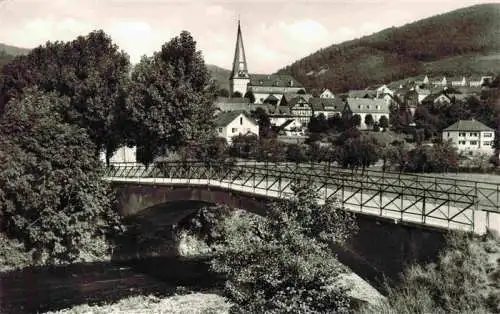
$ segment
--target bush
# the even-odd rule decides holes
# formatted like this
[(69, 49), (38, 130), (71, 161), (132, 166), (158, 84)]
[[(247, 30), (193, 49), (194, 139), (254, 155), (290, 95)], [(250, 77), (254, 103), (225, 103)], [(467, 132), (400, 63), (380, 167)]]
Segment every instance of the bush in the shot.
[[(371, 312), (378, 313), (383, 311), (387, 313), (497, 313), (500, 308), (499, 298), (500, 292), (499, 280), (494, 278), (495, 271), (490, 264), (486, 250), (486, 245), (490, 240), (471, 239), (467, 234), (453, 233), (448, 236), (446, 249), (440, 254), (436, 263), (432, 263), (425, 266), (413, 265), (404, 272), (401, 285), (395, 288), (388, 288), (388, 302), (379, 308), (371, 309)], [(495, 240), (496, 246), (500, 247), (500, 242)], [(496, 264), (497, 272), (500, 268)]]
[(224, 222), (225, 241), (212, 263), (212, 269), (226, 277), (226, 295), (235, 305), (231, 311), (241, 313), (301, 313), (348, 312), (350, 302), (345, 288), (333, 285), (345, 268), (338, 262), (335, 255), (328, 247), (331, 242), (343, 243), (356, 229), (352, 214), (342, 210), (334, 203), (319, 205), (315, 202), (317, 196), (312, 187), (296, 187), (294, 199), (273, 203), (267, 217), (253, 215), (235, 216)]

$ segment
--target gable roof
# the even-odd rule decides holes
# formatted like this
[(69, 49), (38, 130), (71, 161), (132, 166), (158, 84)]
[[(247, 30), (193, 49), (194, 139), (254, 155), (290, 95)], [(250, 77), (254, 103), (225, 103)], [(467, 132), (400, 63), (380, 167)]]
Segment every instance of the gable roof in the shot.
[(444, 131), (473, 131), (477, 132), (486, 131), (494, 131), (493, 129), (476, 120), (472, 119), (470, 120), (460, 120), (448, 127), (443, 130)]
[(325, 98), (315, 97), (309, 99), (309, 103), (311, 107), (314, 111), (324, 111), (329, 110), (338, 111), (342, 111), (344, 107), (344, 105), (343, 101), (337, 98)]
[(303, 87), (301, 84), (290, 75), (284, 74), (273, 74), (271, 75), (267, 74), (250, 74), (250, 85), (255, 86), (283, 87), (294, 87), (298, 88)]
[[(347, 98), (346, 101), (348, 106), (353, 113), (389, 113), (389, 106), (387, 102), (383, 99), (376, 99), (354, 98)], [(377, 105), (378, 107), (380, 109), (377, 109)]]
[(217, 127), (225, 127), (230, 123), (233, 121), (241, 114), (245, 116), (248, 119), (254, 124), (257, 125), (256, 121), (252, 119), (249, 115), (249, 114), (244, 111), (230, 111), (226, 112), (221, 112), (216, 118), (215, 123)]

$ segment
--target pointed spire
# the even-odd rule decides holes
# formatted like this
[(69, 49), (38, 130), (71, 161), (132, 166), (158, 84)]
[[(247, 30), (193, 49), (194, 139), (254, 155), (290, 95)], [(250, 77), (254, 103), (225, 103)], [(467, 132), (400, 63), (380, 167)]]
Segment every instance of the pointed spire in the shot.
[(238, 19), (238, 24), (236, 44), (233, 65), (230, 79), (241, 77), (248, 78), (248, 71), (245, 54), (242, 36), (240, 23), (239, 16)]

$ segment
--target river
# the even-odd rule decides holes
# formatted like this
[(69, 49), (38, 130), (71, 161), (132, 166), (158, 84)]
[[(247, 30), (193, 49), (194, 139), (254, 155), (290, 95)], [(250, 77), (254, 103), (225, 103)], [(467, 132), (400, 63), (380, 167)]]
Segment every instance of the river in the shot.
[(29, 268), (22, 270), (0, 274), (0, 314), (42, 313), (49, 311), (54, 311), (80, 304), (99, 304), (111, 302), (133, 295), (145, 295), (168, 296), (177, 291), (177, 287), (184, 287), (193, 291), (213, 291), (217, 289), (221, 281), (209, 272), (209, 266), (207, 262), (202, 260), (184, 260), (176, 258), (150, 258), (145, 260), (117, 263), (99, 263), (77, 264), (66, 266)]

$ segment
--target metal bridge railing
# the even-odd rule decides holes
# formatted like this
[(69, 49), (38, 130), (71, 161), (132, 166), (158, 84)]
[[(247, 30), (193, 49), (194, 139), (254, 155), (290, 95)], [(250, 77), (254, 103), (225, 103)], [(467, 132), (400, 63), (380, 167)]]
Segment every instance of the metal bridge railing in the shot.
[(436, 220), (440, 223), (462, 225), (473, 230), (478, 210), (485, 212), (488, 226), (489, 212), (500, 213), (500, 185), (492, 183), (387, 172), (368, 170), (361, 172), (355, 172), (328, 164), (312, 163), (302, 164), (281, 162), (277, 163), (248, 161), (224, 162), (213, 163), (197, 161), (171, 162), (159, 162), (146, 167), (142, 164), (130, 163), (113, 164), (105, 169), (105, 176), (109, 178), (163, 178), (193, 180), (206, 180), (210, 182), (223, 182), (236, 186), (251, 188), (255, 191), (271, 192), (280, 197), (290, 194), (292, 183), (307, 182), (315, 187), (325, 201), (336, 198), (346, 207), (357, 208), (361, 211), (370, 209), (378, 211), (380, 216), (391, 212), (403, 220), (410, 215), (414, 215), (423, 223)]

